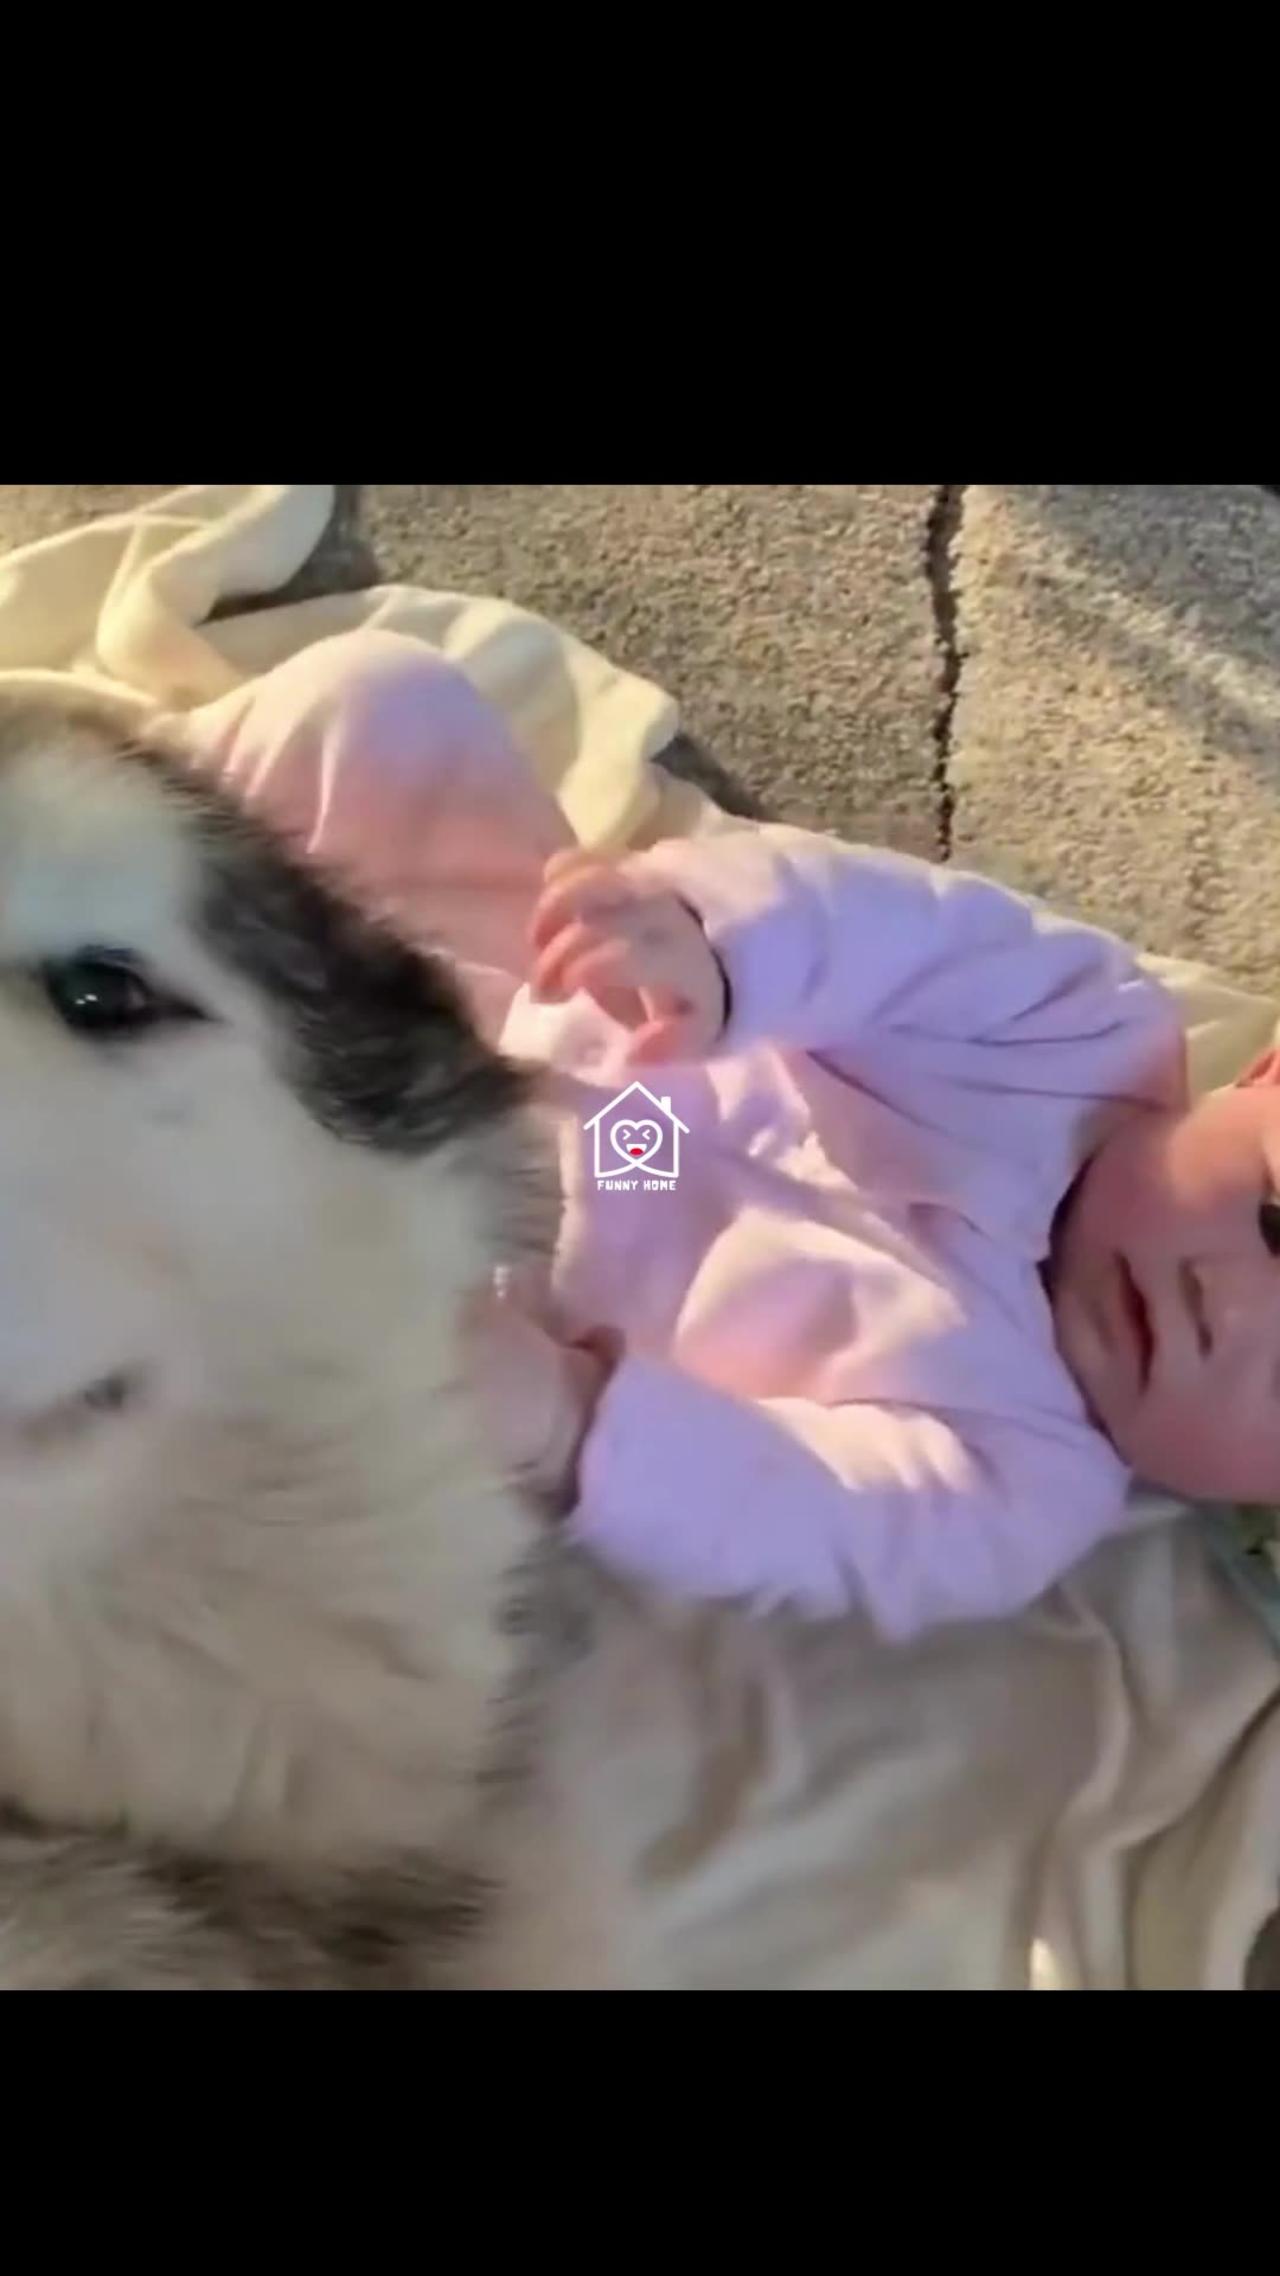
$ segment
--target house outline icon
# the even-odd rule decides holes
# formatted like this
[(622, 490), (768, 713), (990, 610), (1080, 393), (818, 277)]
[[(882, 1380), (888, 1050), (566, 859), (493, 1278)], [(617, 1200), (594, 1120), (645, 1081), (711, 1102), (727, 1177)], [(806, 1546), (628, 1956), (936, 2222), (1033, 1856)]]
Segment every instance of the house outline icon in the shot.
[[(582, 1127), (593, 1134), (594, 1174), (599, 1183), (636, 1173), (640, 1167), (644, 1175), (673, 1183), (679, 1174), (680, 1136), (689, 1134), (688, 1128), (673, 1111), (669, 1097), (657, 1098), (638, 1079), (602, 1107)], [(638, 1092), (655, 1114), (662, 1116), (671, 1128), (673, 1168), (661, 1170), (620, 1160), (614, 1165), (602, 1166), (601, 1143), (603, 1121), (617, 1115), (619, 1109)]]

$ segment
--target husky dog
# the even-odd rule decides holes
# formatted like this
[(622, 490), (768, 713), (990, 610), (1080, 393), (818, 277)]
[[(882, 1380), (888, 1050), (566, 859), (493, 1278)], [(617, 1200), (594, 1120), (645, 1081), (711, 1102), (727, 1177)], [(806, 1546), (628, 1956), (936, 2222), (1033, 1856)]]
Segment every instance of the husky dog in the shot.
[(553, 1821), (537, 1785), (536, 1581), (541, 1530), (487, 1445), (458, 1354), (466, 1302), (531, 1230), (540, 1184), (522, 1076), (478, 1040), (447, 972), (362, 915), (215, 791), (93, 709), (0, 709), (0, 1987), (367, 1987), (612, 1980), (586, 1923), (548, 1895)]

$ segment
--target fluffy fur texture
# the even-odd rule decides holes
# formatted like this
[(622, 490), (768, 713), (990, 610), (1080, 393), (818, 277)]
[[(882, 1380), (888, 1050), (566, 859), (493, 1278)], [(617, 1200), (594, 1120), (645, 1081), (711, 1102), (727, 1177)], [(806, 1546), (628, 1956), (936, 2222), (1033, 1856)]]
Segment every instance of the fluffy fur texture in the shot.
[[(351, 1985), (599, 1979), (580, 1926), (539, 1924), (507, 1966), (497, 1924), (539, 1900), (518, 1882), (533, 1851), (545, 1877), (549, 1819), (529, 1779), (536, 1700), (517, 1603), (539, 1530), (488, 1453), (458, 1362), (458, 1319), (470, 1293), (535, 1230), (542, 1190), (518, 1076), (477, 1041), (446, 974), (355, 913), (259, 830), (153, 750), (126, 749), (94, 715), (25, 710), (0, 717), (0, 1804), (0, 1985)], [(161, 1016), (119, 1035), (69, 1025), (58, 976), (108, 952), (152, 991)]]

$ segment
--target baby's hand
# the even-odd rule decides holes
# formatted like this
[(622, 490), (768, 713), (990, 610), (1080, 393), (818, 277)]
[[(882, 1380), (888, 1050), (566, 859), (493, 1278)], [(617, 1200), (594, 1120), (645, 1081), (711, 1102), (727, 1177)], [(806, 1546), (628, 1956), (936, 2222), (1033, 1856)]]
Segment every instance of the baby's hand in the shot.
[(557, 1342), (503, 1287), (481, 1292), (468, 1303), (463, 1325), (463, 1347), (468, 1373), (480, 1400), (491, 1441), (504, 1463), (523, 1485), (562, 1504), (575, 1498), (578, 1454), (614, 1362), (607, 1338), (602, 1336), (570, 1347)]
[(726, 1021), (726, 987), (723, 971), (695, 915), (673, 894), (634, 882), (612, 862), (576, 848), (554, 854), (545, 866), (543, 891), (533, 919), (531, 938), (536, 957), (531, 986), (536, 1001), (560, 1002), (582, 989), (613, 1019), (633, 1032), (625, 1060), (630, 1067), (661, 1060), (699, 1058), (714, 1045)]

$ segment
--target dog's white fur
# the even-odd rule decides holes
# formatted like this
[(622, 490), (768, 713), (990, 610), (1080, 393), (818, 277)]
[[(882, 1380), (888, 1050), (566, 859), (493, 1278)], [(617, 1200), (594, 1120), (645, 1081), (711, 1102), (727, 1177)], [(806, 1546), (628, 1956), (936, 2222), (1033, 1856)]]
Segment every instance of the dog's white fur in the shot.
[[(162, 781), (118, 760), (91, 727), (68, 725), (50, 745), (9, 753), (0, 767), (0, 1795), (43, 1826), (116, 1828), (196, 1852), (298, 1865), (463, 1847), (517, 1650), (497, 1614), (532, 1523), (483, 1445), (457, 1358), (459, 1308), (486, 1272), (511, 1139), (483, 1133), (444, 1143), (425, 1164), (339, 1141), (311, 1118), (277, 1073), (269, 1010), (204, 948), (192, 923), (201, 849)], [(60, 1026), (32, 976), (35, 967), (93, 943), (135, 951), (164, 982), (217, 1017), (113, 1055)], [(146, 1384), (136, 1408), (93, 1416), (66, 1405), (89, 1383), (121, 1368)]]

